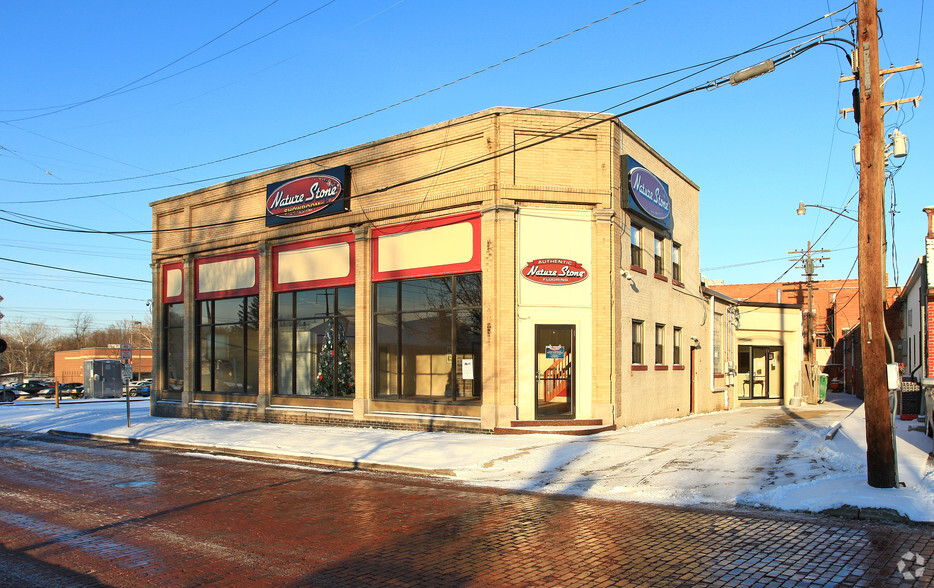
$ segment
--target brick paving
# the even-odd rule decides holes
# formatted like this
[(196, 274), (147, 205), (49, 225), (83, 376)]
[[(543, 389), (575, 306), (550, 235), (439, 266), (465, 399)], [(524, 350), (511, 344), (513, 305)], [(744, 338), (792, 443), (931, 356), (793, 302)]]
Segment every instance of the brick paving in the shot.
[(744, 511), (724, 512), (540, 495), (469, 487), (445, 480), (215, 459), (0, 430), (0, 585), (65, 586), (215, 586), (219, 585), (316, 586), (921, 586), (933, 585), (934, 567), (917, 581), (906, 581), (895, 566), (908, 550), (927, 559), (934, 556), (934, 526), (864, 522)]

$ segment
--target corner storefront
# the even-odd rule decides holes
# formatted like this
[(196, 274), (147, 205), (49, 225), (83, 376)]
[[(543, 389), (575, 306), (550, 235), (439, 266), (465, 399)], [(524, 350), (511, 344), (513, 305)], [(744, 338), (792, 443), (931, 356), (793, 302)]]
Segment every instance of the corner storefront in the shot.
[(698, 279), (698, 188), (614, 117), (572, 112), (497, 108), (153, 203), (153, 277), (156, 305), (152, 414), (180, 417), (484, 432), (544, 423), (588, 423), (611, 427), (720, 408), (717, 402), (696, 402), (710, 393), (711, 360), (697, 349), (712, 336), (709, 310)]

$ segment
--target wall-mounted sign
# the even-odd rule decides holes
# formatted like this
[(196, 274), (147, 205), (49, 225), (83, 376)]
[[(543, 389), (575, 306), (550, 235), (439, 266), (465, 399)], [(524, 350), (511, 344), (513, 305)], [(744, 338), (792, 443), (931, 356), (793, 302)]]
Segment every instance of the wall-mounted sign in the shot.
[(268, 185), (266, 204), (266, 226), (272, 226), (314, 217), (349, 211), (349, 194), (350, 170), (348, 166), (341, 166)]
[(586, 279), (589, 275), (587, 270), (577, 261), (563, 259), (539, 259), (528, 262), (522, 273), (523, 277), (536, 283), (550, 285), (565, 285), (578, 283)]
[(629, 184), (628, 198), (624, 197), (623, 203), (625, 208), (663, 229), (672, 230), (673, 222), (671, 211), (672, 205), (668, 185), (634, 159), (627, 156)]
[(667, 218), (671, 212), (671, 203), (666, 185), (657, 178), (653, 173), (642, 167), (630, 168), (630, 190), (639, 205), (647, 214), (659, 220)]
[(547, 345), (545, 348), (545, 354), (547, 359), (565, 359), (565, 347), (561, 345)]

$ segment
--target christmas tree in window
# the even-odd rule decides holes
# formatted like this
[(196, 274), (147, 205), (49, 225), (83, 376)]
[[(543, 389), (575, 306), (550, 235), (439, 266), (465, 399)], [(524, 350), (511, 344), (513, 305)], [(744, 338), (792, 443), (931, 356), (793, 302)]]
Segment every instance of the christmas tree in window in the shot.
[(340, 320), (332, 318), (327, 321), (327, 327), (324, 341), (319, 355), (317, 379), (314, 394), (328, 396), (334, 395), (341, 396), (350, 396), (354, 394), (354, 386), (352, 364), (349, 345), (346, 339), (345, 328)]

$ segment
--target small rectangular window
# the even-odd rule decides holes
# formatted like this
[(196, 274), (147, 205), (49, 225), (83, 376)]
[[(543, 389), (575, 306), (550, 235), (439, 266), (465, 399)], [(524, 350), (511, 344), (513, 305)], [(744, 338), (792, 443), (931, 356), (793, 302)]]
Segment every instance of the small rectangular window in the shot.
[(661, 324), (655, 324), (655, 365), (665, 365), (665, 325)]
[(678, 327), (674, 327), (673, 330), (672, 362), (675, 365), (682, 365), (682, 328)]
[(681, 259), (681, 245), (674, 243), (672, 245), (672, 280), (678, 282), (682, 282)]
[(635, 225), (631, 225), (631, 265), (636, 267), (643, 268), (642, 249), (642, 245), (641, 228)]
[(664, 239), (658, 235), (655, 235), (655, 274), (660, 275), (660, 276), (665, 274)]
[(632, 322), (632, 364), (643, 364), (643, 322), (634, 320)]

